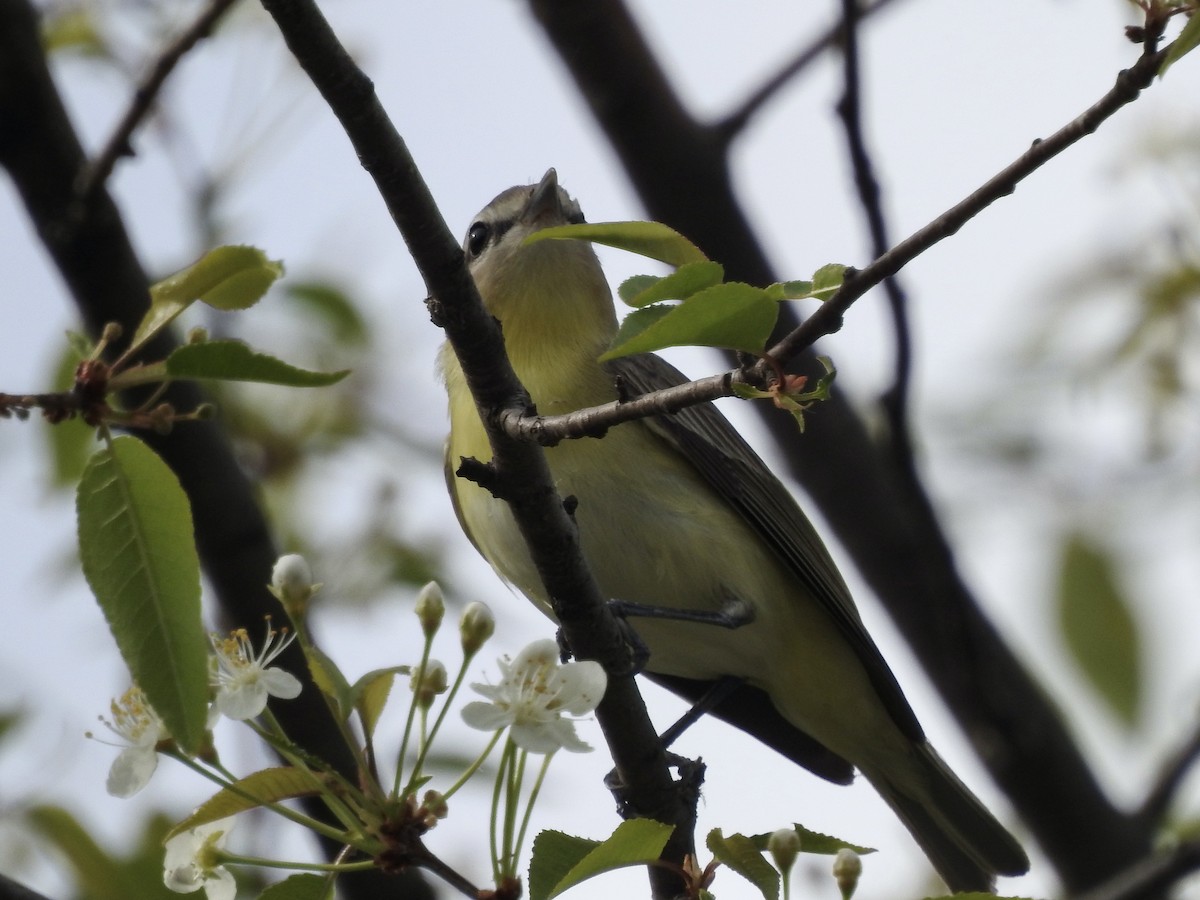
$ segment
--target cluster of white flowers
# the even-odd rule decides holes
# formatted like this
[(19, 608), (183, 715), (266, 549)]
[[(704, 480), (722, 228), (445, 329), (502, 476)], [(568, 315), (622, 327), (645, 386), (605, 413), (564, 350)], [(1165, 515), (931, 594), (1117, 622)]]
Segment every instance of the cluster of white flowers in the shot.
[[(472, 684), (473, 688), (487, 700), (468, 703), (461, 713), (470, 726), (495, 733), (507, 728), (513, 745), (532, 753), (550, 754), (562, 748), (576, 753), (592, 749), (576, 735), (574, 718), (593, 712), (604, 694), (607, 679), (601, 666), (593, 661), (560, 664), (558, 645), (552, 640), (536, 640), (511, 659), (500, 659), (501, 678), (498, 684)], [(272, 665), (297, 636), (272, 629), (268, 623), (266, 638), (257, 651), (245, 629), (236, 629), (227, 636), (211, 634), (212, 655), (210, 674), (213, 695), (208, 724), (210, 729), (221, 716), (240, 721), (261, 716), (270, 697), (292, 699), (301, 692), (301, 683), (294, 675)], [(125, 743), (108, 773), (108, 793), (127, 798), (144, 787), (156, 769), (158, 753), (171, 736), (140, 688), (135, 685), (111, 705), (112, 721), (103, 721)], [(209, 900), (234, 900), (237, 890), (234, 878), (223, 865), (225, 841), (235, 821), (231, 817), (197, 826), (166, 841), (163, 883), (180, 894), (204, 890)], [(299, 556), (282, 557), (275, 567), (270, 590), (291, 608), (305, 605), (317, 588), (305, 561)], [(494, 618), (485, 605), (472, 602), (459, 623), (465, 665), (494, 631)], [(443, 664), (429, 659), (412, 674), (417, 704), (427, 709), (449, 685)], [(422, 591), (418, 609), (427, 640), (438, 630), (444, 610), (440, 589), (433, 584)]]

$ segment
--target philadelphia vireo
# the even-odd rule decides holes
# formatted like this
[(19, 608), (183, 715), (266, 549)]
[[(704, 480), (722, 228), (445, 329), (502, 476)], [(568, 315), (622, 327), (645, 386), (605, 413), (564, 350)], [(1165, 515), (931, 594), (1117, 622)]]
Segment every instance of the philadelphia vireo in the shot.
[[(687, 698), (697, 700), (717, 681), (740, 678), (742, 684), (712, 711), (827, 780), (848, 784), (856, 766), (899, 816), (952, 890), (991, 890), (995, 874), (1018, 875), (1029, 869), (1024, 851), (935, 753), (861, 618), (826, 549), (790, 494), (721, 414), (709, 404), (675, 414), (616, 425), (601, 439), (570, 440), (545, 450), (560, 495), (578, 499), (575, 512), (582, 549), (603, 594), (615, 600), (658, 608), (745, 612), (749, 623), (731, 630), (706, 622), (637, 617), (630, 622), (649, 650), (646, 675)], [(580, 208), (558, 184), (552, 168), (537, 185), (512, 187), (487, 204), (470, 227), (463, 250), (488, 311), (500, 321), (510, 362), (542, 415), (560, 414), (617, 400), (618, 392), (641, 394), (685, 381), (681, 374), (654, 354), (598, 363), (618, 329), (610, 289), (590, 244), (580, 241), (522, 242), (540, 228), (584, 221)], [(491, 566), (549, 615), (551, 606), (507, 505), (470, 481), (452, 475), (462, 456), (490, 460), (489, 442), (460, 368), (447, 344), (439, 358), (449, 395), (448, 484), (463, 529)]]

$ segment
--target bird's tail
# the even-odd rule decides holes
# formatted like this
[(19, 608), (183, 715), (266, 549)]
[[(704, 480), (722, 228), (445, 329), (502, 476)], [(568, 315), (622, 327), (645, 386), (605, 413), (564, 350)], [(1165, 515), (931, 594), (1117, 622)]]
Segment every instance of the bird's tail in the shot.
[(893, 774), (867, 770), (862, 771), (913, 835), (951, 891), (993, 891), (996, 875), (1023, 875), (1029, 868), (1027, 856), (1013, 836), (1006, 830), (947, 766), (928, 743), (913, 746), (912, 763), (899, 779)]

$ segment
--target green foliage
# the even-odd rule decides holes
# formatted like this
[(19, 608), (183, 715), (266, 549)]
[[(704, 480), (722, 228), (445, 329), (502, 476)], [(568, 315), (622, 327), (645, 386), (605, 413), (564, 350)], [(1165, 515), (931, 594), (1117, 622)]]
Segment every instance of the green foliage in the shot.
[(762, 855), (762, 848), (758, 847), (752, 839), (740, 834), (735, 834), (725, 838), (720, 829), (714, 829), (707, 834), (706, 845), (715, 858), (730, 869), (750, 881), (766, 900), (778, 900), (780, 891), (780, 873)]
[(411, 673), (411, 666), (401, 665), (371, 671), (359, 678), (350, 690), (348, 700), (359, 713), (364, 732), (368, 735), (372, 735), (385, 706), (397, 674), (407, 675)]
[(293, 875), (269, 887), (260, 894), (259, 900), (322, 900), (331, 894), (331, 887), (330, 880), (326, 877), (313, 874), (303, 873)]
[(266, 354), (253, 351), (243, 342), (236, 340), (218, 340), (187, 344), (174, 350), (166, 360), (166, 373), (170, 378), (205, 380), (247, 381), (295, 387), (320, 387), (335, 384), (349, 374), (349, 370), (327, 373), (309, 371), (292, 366)]
[(113, 439), (88, 462), (77, 492), (78, 533), (83, 572), (102, 609), (128, 669), (176, 741), (189, 753), (199, 749), (204, 738), (208, 693), (207, 642), (201, 622), (199, 567), (188, 500), (174, 473), (143, 442), (128, 436)]
[(545, 831), (539, 834), (534, 842), (528, 882), (530, 900), (547, 900), (594, 876), (623, 867), (646, 864), (658, 859), (674, 827), (646, 819), (632, 819), (619, 824), (611, 836), (602, 842), (572, 836), (556, 831)]
[(286, 285), (286, 296), (321, 322), (329, 331), (334, 340), (341, 344), (361, 345), (368, 340), (369, 332), (367, 324), (354, 302), (348, 294), (332, 283), (320, 281), (305, 281)]
[(169, 822), (164, 816), (155, 815), (147, 821), (129, 856), (114, 856), (93, 840), (88, 829), (66, 810), (55, 806), (37, 806), (25, 812), (25, 821), (66, 859), (77, 886), (76, 896), (90, 900), (165, 900), (179, 896), (166, 889), (162, 879), (162, 843)]
[(542, 229), (526, 238), (525, 243), (531, 244), (546, 240), (586, 240), (629, 251), (677, 267), (690, 263), (707, 261), (707, 257), (690, 241), (668, 226), (658, 222), (632, 221), (558, 226)]
[(200, 301), (220, 310), (245, 309), (255, 304), (283, 271), (282, 264), (269, 260), (261, 250), (246, 246), (223, 246), (210, 251), (190, 266), (151, 286), (151, 307), (136, 330), (128, 352), (133, 352), (165, 328), (194, 302)]
[(707, 288), (722, 284), (724, 277), (724, 267), (708, 260), (683, 264), (673, 273), (664, 277), (646, 275), (634, 276), (622, 283), (618, 290), (619, 297), (630, 307), (639, 308), (666, 300), (680, 300), (690, 297)]
[(1189, 16), (1181, 32), (1172, 45), (1159, 71), (1159, 77), (1165, 75), (1166, 71), (1179, 60), (1200, 45), (1200, 14), (1193, 12)]
[(1115, 564), (1108, 552), (1076, 533), (1065, 537), (1061, 553), (1057, 600), (1060, 627), (1068, 650), (1092, 687), (1124, 726), (1131, 728), (1136, 725), (1142, 705), (1142, 652), (1139, 630), (1117, 577)]
[[(827, 855), (835, 855), (839, 850), (846, 848), (852, 850), (860, 856), (876, 852), (873, 848), (855, 844), (845, 840), (808, 829), (797, 823), (793, 823), (793, 828), (800, 839), (800, 852)], [(771, 833), (751, 835), (750, 839), (758, 850), (762, 851), (766, 850)]]
[(175, 825), (166, 836), (165, 840), (204, 824), (222, 819), (253, 808), (276, 803), (282, 800), (320, 793), (323, 786), (321, 780), (309, 771), (292, 767), (274, 767), (255, 772), (222, 789), (203, 803), (187, 817)]
[[(95, 430), (78, 419), (69, 419), (43, 430), (49, 446), (50, 472), (51, 485), (59, 489), (75, 485), (81, 476), (95, 442)], [(73, 345), (67, 344), (55, 362), (50, 382), (55, 391), (69, 391), (73, 385), (76, 368), (83, 357)]]

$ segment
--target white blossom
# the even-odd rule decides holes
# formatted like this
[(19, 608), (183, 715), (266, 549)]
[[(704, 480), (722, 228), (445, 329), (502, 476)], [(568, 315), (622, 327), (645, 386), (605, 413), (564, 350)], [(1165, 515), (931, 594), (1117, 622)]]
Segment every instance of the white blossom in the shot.
[(301, 692), (301, 684), (296, 677), (281, 669), (268, 667), (296, 636), (278, 632), (269, 628), (262, 649), (256, 654), (246, 629), (237, 629), (224, 638), (214, 634), (210, 637), (215, 654), (213, 678), (217, 691), (213, 712), (235, 720), (244, 720), (260, 715), (265, 708), (269, 696), (291, 700)]
[(170, 737), (162, 721), (147, 701), (140, 687), (134, 685), (110, 705), (112, 721), (102, 720), (113, 733), (127, 742), (111, 766), (106, 783), (106, 790), (112, 796), (126, 798), (138, 792), (147, 784), (157, 767), (157, 745)]
[(220, 863), (219, 852), (235, 822), (232, 816), (212, 822), (205, 823), (169, 839), (165, 844), (164, 883), (170, 890), (180, 893), (189, 893), (204, 889), (208, 900), (234, 900), (237, 890), (233, 876)]
[(546, 639), (533, 642), (522, 650), (514, 660), (503, 659), (499, 661), (502, 677), (498, 685), (473, 684), (472, 688), (491, 702), (475, 701), (465, 706), (461, 715), (469, 726), (491, 732), (511, 726), (510, 738), (525, 750), (536, 753), (551, 753), (561, 748), (574, 752), (588, 751), (592, 748), (576, 736), (574, 720), (563, 718), (564, 714), (579, 716), (592, 712), (602, 699), (607, 682), (602, 666), (592, 660), (560, 665), (556, 641)]

